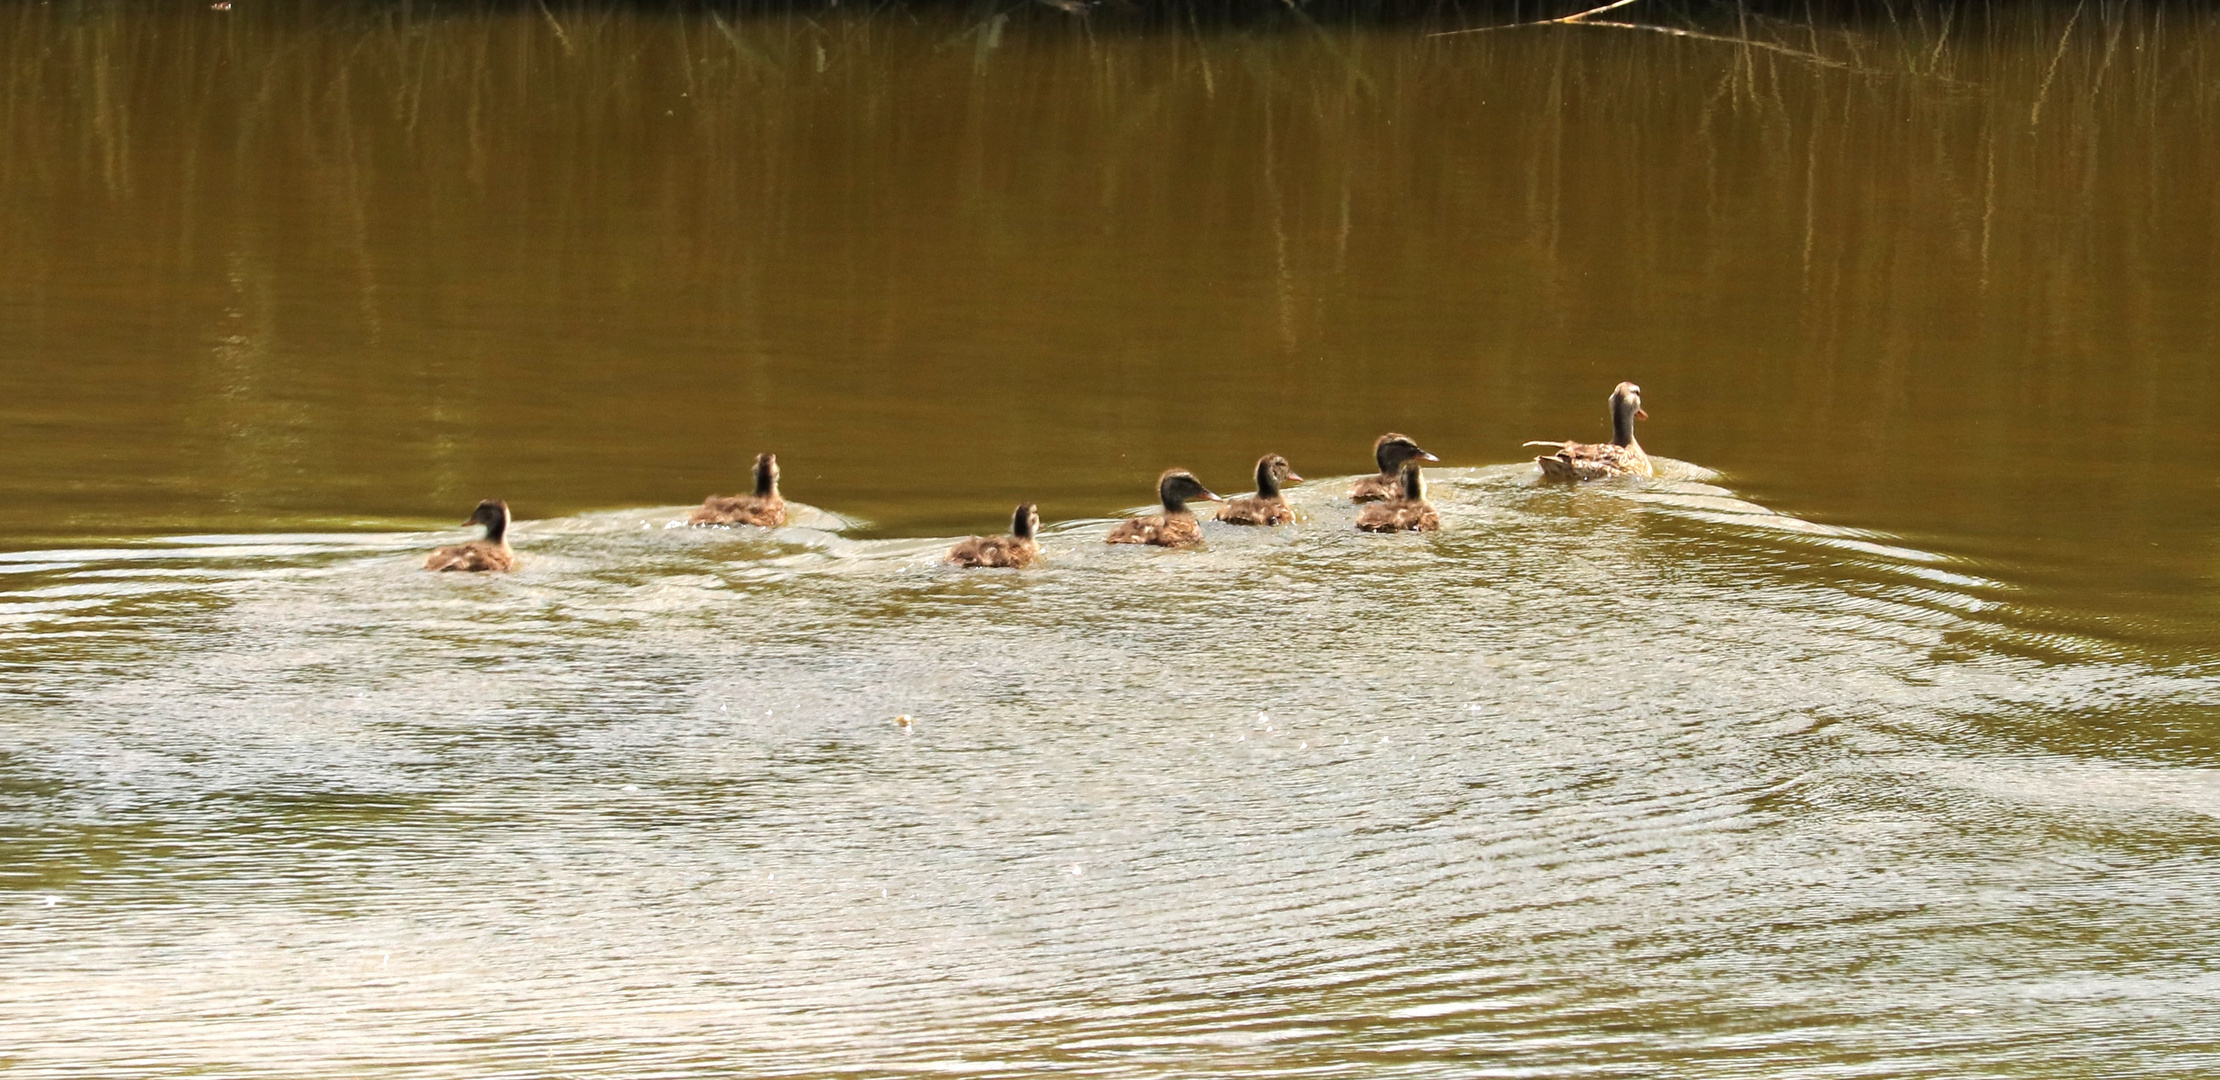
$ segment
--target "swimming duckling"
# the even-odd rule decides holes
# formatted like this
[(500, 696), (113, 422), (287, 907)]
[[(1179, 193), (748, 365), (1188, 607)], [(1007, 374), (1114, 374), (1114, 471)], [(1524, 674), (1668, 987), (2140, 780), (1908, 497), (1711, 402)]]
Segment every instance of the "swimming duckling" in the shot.
[(734, 524), (773, 527), (784, 525), (787, 519), (785, 502), (777, 490), (779, 471), (775, 454), (761, 452), (753, 465), (754, 493), (747, 496), (711, 496), (688, 517), (689, 525), (725, 525)]
[(1105, 541), (1114, 544), (1144, 544), (1167, 547), (1189, 547), (1201, 543), (1202, 537), (1196, 518), (1185, 506), (1188, 499), (1221, 501), (1186, 470), (1169, 469), (1160, 476), (1158, 487), (1163, 513), (1128, 519), (1114, 526)]
[(481, 502), (464, 525), (483, 524), (487, 532), (484, 539), (438, 548), (426, 558), (424, 568), (431, 571), (506, 572), (514, 568), (515, 556), (504, 536), (510, 521), (510, 512), (505, 501), (488, 499)]
[(1400, 491), (1397, 498), (1366, 505), (1358, 516), (1357, 529), (1376, 532), (1415, 531), (1435, 531), (1440, 525), (1436, 509), (1425, 498), (1419, 462), (1414, 459), (1403, 462), (1398, 477)]
[(1634, 438), (1634, 421), (1648, 418), (1642, 407), (1640, 387), (1628, 381), (1616, 386), (1610, 398), (1614, 432), (1611, 442), (1606, 444), (1584, 444), (1573, 442), (1529, 441), (1524, 445), (1558, 447), (1556, 454), (1536, 457), (1543, 478), (1574, 482), (1623, 475), (1654, 477), (1655, 471), (1650, 459)]
[(1217, 521), (1240, 525), (1275, 525), (1294, 521), (1294, 516), (1281, 493), (1281, 483), (1300, 482), (1303, 478), (1293, 472), (1287, 460), (1279, 454), (1269, 454), (1257, 461), (1255, 475), (1257, 487), (1255, 495), (1235, 498), (1221, 507), (1216, 516)]
[(1012, 518), (1010, 536), (971, 537), (955, 544), (946, 556), (946, 562), (960, 567), (1011, 567), (1020, 568), (1030, 565), (1038, 555), (1039, 547), (1036, 536), (1039, 525), (1039, 516), (1035, 504), (1024, 503), (1017, 506)]
[(1380, 471), (1378, 475), (1360, 480), (1353, 488), (1350, 495), (1353, 501), (1364, 502), (1395, 499), (1400, 491), (1399, 471), (1405, 462), (1413, 460), (1432, 462), (1439, 460), (1436, 456), (1423, 450), (1407, 436), (1397, 433), (1388, 433), (1379, 437), (1375, 444), (1375, 460)]

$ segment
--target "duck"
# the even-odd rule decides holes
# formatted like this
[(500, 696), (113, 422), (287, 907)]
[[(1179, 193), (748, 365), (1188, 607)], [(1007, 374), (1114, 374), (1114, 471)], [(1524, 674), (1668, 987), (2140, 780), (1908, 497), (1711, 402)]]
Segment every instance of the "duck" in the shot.
[(1398, 473), (1399, 492), (1397, 498), (1369, 503), (1360, 512), (1356, 525), (1358, 529), (1371, 532), (1434, 531), (1441, 527), (1435, 506), (1426, 500), (1419, 462), (1414, 459), (1403, 462)]
[(1636, 440), (1633, 422), (1649, 418), (1642, 407), (1640, 386), (1630, 382), (1620, 382), (1609, 398), (1614, 430), (1612, 440), (1604, 444), (1587, 444), (1572, 442), (1528, 441), (1525, 446), (1557, 447), (1557, 453), (1536, 457), (1543, 478), (1573, 482), (1620, 476), (1655, 477), (1655, 470), (1649, 457)]
[(1039, 545), (1036, 538), (1039, 526), (1039, 515), (1035, 503), (1022, 503), (1017, 506), (1012, 518), (1010, 535), (989, 537), (973, 536), (955, 544), (948, 553), (945, 562), (960, 567), (1005, 567), (1022, 568), (1031, 564), (1039, 555)]
[(1399, 471), (1405, 462), (1413, 460), (1432, 462), (1440, 460), (1433, 454), (1425, 451), (1406, 435), (1392, 432), (1381, 436), (1375, 442), (1375, 458), (1379, 471), (1378, 475), (1357, 481), (1350, 494), (1351, 499), (1359, 503), (1395, 499), (1400, 491)]
[(484, 539), (438, 548), (425, 559), (424, 568), (431, 571), (506, 572), (514, 569), (516, 558), (504, 535), (511, 520), (509, 508), (503, 499), (482, 500), (463, 525), (484, 525), (486, 532)]
[(1197, 518), (1186, 507), (1187, 500), (1221, 501), (1220, 497), (1210, 491), (1186, 470), (1175, 468), (1166, 471), (1159, 477), (1158, 488), (1163, 513), (1128, 519), (1115, 526), (1105, 540), (1112, 544), (1141, 544), (1177, 548), (1197, 546), (1203, 541)]
[(1288, 461), (1279, 454), (1268, 454), (1258, 460), (1255, 471), (1256, 495), (1238, 497), (1225, 503), (1216, 514), (1216, 520), (1230, 524), (1263, 526), (1283, 524), (1294, 520), (1294, 516), (1281, 493), (1282, 483), (1301, 482), (1303, 478), (1293, 472)]
[(774, 528), (787, 522), (786, 503), (777, 490), (779, 470), (775, 453), (759, 453), (753, 467), (754, 493), (746, 496), (710, 496), (688, 518), (689, 525), (748, 525)]

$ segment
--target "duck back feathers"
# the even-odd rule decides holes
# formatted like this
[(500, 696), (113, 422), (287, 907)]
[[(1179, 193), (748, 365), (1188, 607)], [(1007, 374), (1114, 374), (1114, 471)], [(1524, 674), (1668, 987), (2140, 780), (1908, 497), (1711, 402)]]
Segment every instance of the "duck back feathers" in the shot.
[(1256, 468), (1256, 495), (1234, 498), (1221, 507), (1216, 516), (1218, 521), (1230, 524), (1264, 526), (1283, 524), (1295, 519), (1281, 492), (1282, 483), (1302, 481), (1282, 455), (1271, 454), (1259, 459)]
[(427, 557), (423, 567), (431, 571), (486, 572), (507, 572), (515, 567), (515, 555), (506, 540), (506, 530), (510, 521), (510, 511), (503, 500), (483, 500), (463, 525), (479, 524), (485, 526), (486, 534), (484, 539), (438, 548)]
[(1218, 497), (1185, 470), (1171, 469), (1160, 476), (1158, 488), (1163, 513), (1127, 519), (1114, 526), (1106, 538), (1108, 544), (1141, 544), (1166, 547), (1189, 547), (1201, 544), (1202, 536), (1198, 521), (1185, 505), (1188, 499), (1219, 501)]
[(1441, 527), (1435, 506), (1426, 500), (1418, 461), (1410, 460), (1403, 464), (1398, 474), (1398, 488), (1396, 498), (1366, 504), (1360, 512), (1356, 528), (1371, 532), (1433, 531)]
[(1525, 445), (1557, 448), (1555, 453), (1536, 457), (1536, 463), (1545, 479), (1574, 482), (1626, 475), (1654, 478), (1654, 465), (1634, 436), (1635, 420), (1648, 418), (1641, 404), (1641, 387), (1629, 382), (1622, 382), (1615, 387), (1609, 399), (1613, 422), (1613, 437), (1609, 443), (1589, 444), (1575, 442), (1531, 441)]
[(689, 525), (747, 525), (763, 527), (777, 527), (787, 523), (786, 504), (776, 488), (779, 472), (775, 454), (763, 453), (757, 456), (753, 469), (754, 489), (750, 495), (710, 496), (688, 517)]
[(1439, 461), (1436, 456), (1422, 449), (1409, 436), (1392, 432), (1380, 436), (1375, 443), (1375, 461), (1379, 471), (1377, 475), (1359, 480), (1352, 488), (1350, 496), (1356, 503), (1395, 499), (1400, 489), (1399, 472), (1406, 461)]
[(993, 537), (971, 537), (957, 543), (948, 553), (945, 562), (962, 567), (1007, 567), (1020, 568), (1030, 565), (1039, 555), (1037, 536), (1039, 518), (1035, 504), (1025, 503), (1018, 506), (1013, 515), (1010, 535)]

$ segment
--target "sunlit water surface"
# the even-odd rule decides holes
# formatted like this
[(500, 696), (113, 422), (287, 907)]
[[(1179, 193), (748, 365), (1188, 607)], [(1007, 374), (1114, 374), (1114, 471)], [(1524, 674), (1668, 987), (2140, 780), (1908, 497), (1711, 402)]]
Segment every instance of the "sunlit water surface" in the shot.
[[(6, 11), (0, 267), (0, 658), (0, 1068), (15, 1076), (897, 1075), (2200, 1076), (2220, 1069), (2220, 715), (2211, 514), (2220, 155), (2207, 23), (2038, 11), (1907, 47), (1901, 31), (1796, 40), (1874, 74), (1704, 43), (1589, 29), (1452, 37), (1288, 23), (1124, 32), (1041, 14), (748, 20), (565, 8), (444, 17), (240, 4), (235, 14), (28, 3)], [(1266, 449), (1295, 459), (1298, 526), (1210, 530), (1204, 552), (1107, 547), (1100, 534), (1171, 463), (1227, 492)], [(1602, 433), (1602, 394), (1621, 377), (1644, 382), (1664, 477), (1570, 490), (1535, 485), (1521, 439)], [(1438, 535), (1360, 535), (1342, 477), (1391, 426), (1440, 451)], [(756, 449), (781, 451), (798, 524), (775, 532), (680, 528), (688, 501), (731, 488)], [(419, 561), (478, 497), (515, 502), (520, 572), (496, 579), (422, 573)], [(994, 528), (1025, 497), (1052, 520), (1040, 568), (960, 574), (936, 561), (958, 531)]]
[(2150, 760), (2159, 723), (2086, 749), (2051, 728), (2213, 708), (2212, 684), (2124, 662), (2015, 660), (1993, 648), (1996, 586), (1928, 553), (1772, 515), (1695, 478), (1567, 494), (1512, 467), (1441, 471), (1442, 534), (1361, 535), (1335, 481), (1298, 488), (1304, 523), (1275, 531), (1212, 526), (1204, 553), (1109, 547), (1096, 520), (1057, 527), (1039, 570), (962, 573), (937, 564), (942, 542), (679, 528), (683, 507), (522, 523), (525, 569), (502, 580), (421, 573), (422, 534), (207, 536), (14, 556), (1, 645), (40, 672), (10, 740), (1, 1029), (16, 1067), (350, 1075), (686, 1071), (717, 1064), (757, 1074), (1304, 1071), (1590, 1075), (2033, 1075), (2101, 1056), (2119, 1073), (2191, 1074), (2216, 1062), (2220, 773)]

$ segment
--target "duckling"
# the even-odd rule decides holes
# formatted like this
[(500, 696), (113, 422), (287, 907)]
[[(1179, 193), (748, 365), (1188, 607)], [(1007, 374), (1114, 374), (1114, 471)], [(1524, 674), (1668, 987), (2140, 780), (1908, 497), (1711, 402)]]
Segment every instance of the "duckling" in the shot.
[(1406, 460), (1401, 466), (1398, 476), (1400, 490), (1397, 498), (1366, 505), (1359, 514), (1357, 526), (1360, 530), (1378, 532), (1413, 531), (1435, 531), (1440, 525), (1436, 508), (1424, 497), (1424, 486), (1418, 460)]
[(754, 493), (747, 496), (710, 496), (688, 519), (691, 525), (727, 525), (734, 524), (773, 527), (784, 525), (787, 519), (785, 502), (777, 489), (779, 470), (776, 457), (771, 453), (760, 453), (753, 466)]
[(510, 512), (505, 501), (489, 499), (481, 502), (464, 525), (482, 524), (487, 532), (484, 539), (438, 548), (426, 558), (424, 568), (431, 571), (506, 572), (515, 568), (515, 555), (504, 537), (510, 521)]
[(1616, 386), (1610, 397), (1614, 431), (1612, 442), (1605, 444), (1585, 444), (1570, 442), (1529, 441), (1524, 445), (1558, 447), (1556, 454), (1536, 457), (1543, 478), (1574, 482), (1623, 475), (1654, 477), (1655, 471), (1650, 459), (1634, 437), (1634, 421), (1648, 418), (1641, 404), (1641, 390), (1635, 383), (1623, 382)]
[(946, 556), (946, 562), (961, 567), (1007, 567), (1022, 568), (1030, 565), (1040, 553), (1036, 535), (1040, 523), (1036, 504), (1024, 503), (1017, 506), (1012, 518), (1010, 535), (993, 537), (971, 537), (955, 544)]
[(1301, 482), (1303, 478), (1293, 472), (1287, 460), (1279, 454), (1269, 454), (1257, 461), (1255, 475), (1257, 487), (1255, 495), (1238, 497), (1226, 503), (1217, 513), (1216, 521), (1239, 525), (1275, 525), (1294, 521), (1294, 515), (1280, 492), (1281, 483)]
[(1412, 460), (1431, 462), (1439, 460), (1436, 456), (1423, 450), (1407, 436), (1397, 433), (1381, 435), (1375, 443), (1375, 460), (1380, 471), (1378, 475), (1360, 480), (1352, 489), (1350, 496), (1356, 503), (1395, 499), (1400, 491), (1399, 471), (1405, 462)]
[(1106, 542), (1114, 544), (1144, 544), (1167, 547), (1188, 547), (1200, 544), (1202, 537), (1196, 518), (1185, 506), (1188, 499), (1222, 501), (1187, 471), (1175, 468), (1168, 470), (1160, 476), (1158, 487), (1163, 513), (1129, 519), (1116, 525), (1107, 536)]

